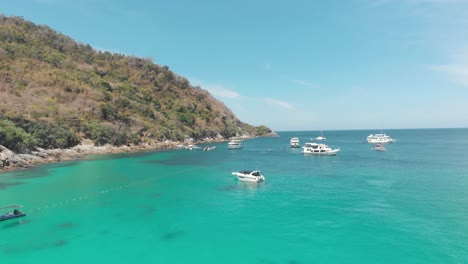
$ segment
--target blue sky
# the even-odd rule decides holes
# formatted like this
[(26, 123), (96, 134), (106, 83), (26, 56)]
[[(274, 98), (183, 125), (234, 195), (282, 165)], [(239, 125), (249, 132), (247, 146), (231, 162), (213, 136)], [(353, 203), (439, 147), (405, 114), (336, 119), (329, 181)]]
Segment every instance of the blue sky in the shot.
[(199, 85), (227, 105), (243, 121), (256, 125), (264, 124), (275, 130), (305, 130), (460, 127), (468, 127), (468, 0), (354, 0), (304, 1), (300, 0), (278, 1), (241, 0), (231, 1), (202, 0), (198, 1), (182, 0), (147, 1), (141, 0), (1, 0), (0, 14), (21, 16), (38, 24), (44, 24), (80, 42), (89, 44), (97, 49), (151, 58), (158, 64), (167, 65), (176, 73), (186, 77), (195, 85)]

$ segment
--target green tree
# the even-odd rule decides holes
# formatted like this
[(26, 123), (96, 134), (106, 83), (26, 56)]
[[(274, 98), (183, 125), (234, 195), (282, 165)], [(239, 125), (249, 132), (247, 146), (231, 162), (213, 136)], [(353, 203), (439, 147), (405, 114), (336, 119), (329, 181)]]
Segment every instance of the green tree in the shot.
[(25, 148), (32, 148), (36, 143), (33, 137), (28, 133), (21, 128), (16, 126), (15, 123), (9, 120), (2, 120), (0, 123), (0, 142), (6, 147), (12, 150), (19, 150)]

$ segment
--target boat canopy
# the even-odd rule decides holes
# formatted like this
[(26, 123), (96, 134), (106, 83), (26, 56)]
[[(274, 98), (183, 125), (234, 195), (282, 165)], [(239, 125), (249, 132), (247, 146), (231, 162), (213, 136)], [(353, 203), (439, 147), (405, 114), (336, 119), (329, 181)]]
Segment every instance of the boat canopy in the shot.
[(20, 205), (9, 205), (11, 206), (0, 207), (0, 210), (6, 209), (17, 208), (21, 208), (24, 206)]

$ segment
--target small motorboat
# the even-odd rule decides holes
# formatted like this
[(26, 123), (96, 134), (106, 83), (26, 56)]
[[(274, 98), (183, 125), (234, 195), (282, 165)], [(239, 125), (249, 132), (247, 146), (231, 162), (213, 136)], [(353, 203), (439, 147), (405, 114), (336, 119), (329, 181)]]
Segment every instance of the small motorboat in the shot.
[(23, 217), (27, 215), (18, 209), (24, 207), (21, 205), (9, 205), (11, 206), (2, 207), (0, 208), (0, 212), (7, 210), (6, 212), (0, 214), (0, 221), (4, 221), (8, 220)]
[(207, 146), (202, 149), (205, 151), (210, 151), (215, 149), (217, 147), (215, 146)]
[(383, 152), (387, 151), (387, 150), (384, 146), (383, 144), (377, 143), (373, 149), (372, 147), (372, 150), (377, 151)]
[(195, 145), (191, 145), (193, 144), (185, 146), (185, 149), (188, 150), (200, 149), (201, 148)]
[(265, 177), (262, 175), (261, 174), (259, 170), (247, 171), (243, 170), (243, 171), (236, 172), (232, 172), (232, 175), (237, 176), (237, 177), (240, 181), (251, 182), (259, 183), (265, 181)]
[(290, 143), (290, 147), (293, 148), (298, 148), (300, 147), (300, 143), (299, 138), (295, 137), (293, 137), (292, 139), (291, 137)]
[(321, 129), (321, 135), (315, 138), (316, 140), (321, 141), (326, 140), (325, 136), (324, 138), (323, 136), (323, 132)]
[(243, 147), (243, 145), (242, 140), (237, 139), (233, 139), (228, 142), (228, 149), (242, 149)]

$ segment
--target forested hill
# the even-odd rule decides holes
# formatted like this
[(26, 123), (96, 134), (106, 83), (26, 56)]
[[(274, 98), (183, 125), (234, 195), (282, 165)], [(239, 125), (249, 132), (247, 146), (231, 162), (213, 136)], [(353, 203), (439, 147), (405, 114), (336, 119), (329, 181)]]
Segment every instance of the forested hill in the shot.
[(212, 138), (228, 138), (233, 136), (247, 134), (258, 137), (272, 131), (264, 126), (255, 127), (240, 121), (224, 104), (216, 100), (205, 90), (191, 85), (187, 79), (174, 73), (166, 66), (157, 65), (149, 59), (94, 50), (90, 45), (83, 45), (46, 26), (36, 25), (19, 17), (0, 16), (0, 144), (12, 149), (40, 147), (45, 148), (67, 148), (77, 144), (84, 139), (91, 139), (98, 145), (109, 143), (113, 145), (138, 144), (167, 140), (180, 141), (190, 138), (201, 140)]

